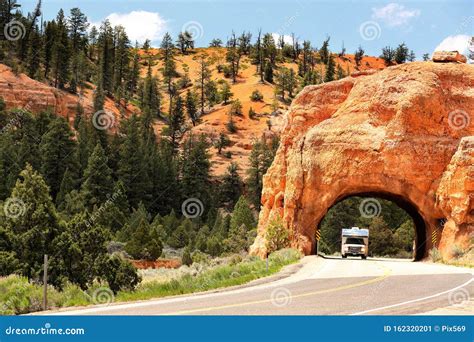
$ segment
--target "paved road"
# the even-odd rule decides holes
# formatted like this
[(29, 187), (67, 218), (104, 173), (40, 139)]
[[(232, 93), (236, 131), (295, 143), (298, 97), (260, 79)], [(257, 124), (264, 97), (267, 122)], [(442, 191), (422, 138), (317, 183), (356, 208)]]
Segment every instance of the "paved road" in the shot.
[(474, 297), (473, 270), (429, 263), (387, 259), (371, 259), (365, 260), (332, 258), (324, 259), (320, 257), (311, 256), (304, 259), (304, 266), (290, 277), (266, 284), (216, 293), (176, 297), (165, 299), (88, 308), (80, 310), (58, 312), (58, 314), (89, 315), (314, 315), (383, 314), (417, 314), (431, 311), (452, 305), (469, 304), (469, 299)]

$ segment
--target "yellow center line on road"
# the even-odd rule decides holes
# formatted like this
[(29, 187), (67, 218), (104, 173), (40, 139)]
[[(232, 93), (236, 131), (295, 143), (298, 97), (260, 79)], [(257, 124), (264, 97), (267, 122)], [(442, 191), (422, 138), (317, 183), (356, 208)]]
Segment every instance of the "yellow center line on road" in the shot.
[[(314, 291), (296, 295), (291, 295), (291, 299), (297, 298), (301, 298), (316, 295), (334, 292), (353, 288), (367, 285), (382, 281), (391, 275), (391, 269), (384, 265), (380, 264), (377, 261), (376, 264), (384, 270), (384, 274), (378, 277), (368, 280), (352, 284), (337, 287), (329, 289), (323, 290)], [(273, 299), (267, 299), (263, 300), (258, 300), (225, 305), (217, 306), (212, 306), (203, 308), (195, 309), (185, 310), (162, 314), (163, 315), (187, 315), (202, 312), (214, 311), (219, 310), (254, 305), (258, 304), (271, 303)]]

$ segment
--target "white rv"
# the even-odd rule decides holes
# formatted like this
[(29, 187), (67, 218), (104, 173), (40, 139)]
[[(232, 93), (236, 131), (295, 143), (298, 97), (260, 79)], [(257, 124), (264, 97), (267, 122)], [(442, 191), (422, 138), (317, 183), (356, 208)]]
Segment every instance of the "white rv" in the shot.
[(362, 229), (358, 227), (353, 227), (349, 229), (342, 229), (341, 238), (341, 254), (343, 258), (347, 258), (348, 255), (355, 256), (360, 256), (364, 259), (366, 259), (368, 254), (368, 247), (369, 229)]

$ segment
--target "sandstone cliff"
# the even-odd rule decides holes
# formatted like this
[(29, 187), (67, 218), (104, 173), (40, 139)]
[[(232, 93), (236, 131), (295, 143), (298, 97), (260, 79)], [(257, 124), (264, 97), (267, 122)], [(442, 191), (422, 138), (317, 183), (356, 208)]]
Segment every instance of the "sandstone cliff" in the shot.
[[(474, 193), (473, 181), (474, 169), (474, 143), (474, 67), (466, 64), (438, 64), (431, 62), (415, 62), (392, 67), (373, 73), (369, 72), (322, 85), (306, 87), (294, 101), (287, 115), (281, 138), (281, 144), (274, 162), (264, 178), (264, 186), (257, 238), (251, 249), (253, 254), (266, 255), (265, 232), (270, 219), (280, 216), (290, 233), (292, 244), (307, 254), (314, 252), (316, 228), (329, 208), (340, 200), (351, 195), (362, 194), (385, 197), (394, 200), (410, 209), (417, 224), (417, 258), (425, 257), (430, 248), (437, 245), (447, 257), (453, 244), (469, 245), (474, 229), (473, 213)], [(441, 239), (431, 238), (437, 234), (441, 235)]]

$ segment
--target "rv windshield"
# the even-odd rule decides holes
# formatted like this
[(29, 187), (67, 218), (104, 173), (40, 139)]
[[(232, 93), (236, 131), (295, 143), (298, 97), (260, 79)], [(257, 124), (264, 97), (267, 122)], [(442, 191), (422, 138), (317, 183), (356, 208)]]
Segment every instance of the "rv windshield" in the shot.
[(362, 238), (347, 238), (346, 242), (344, 243), (348, 244), (363, 245), (364, 245), (364, 242)]

